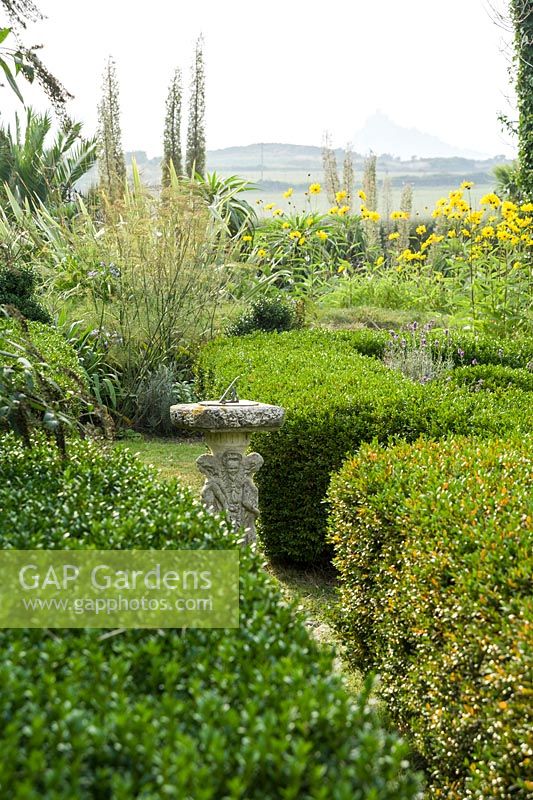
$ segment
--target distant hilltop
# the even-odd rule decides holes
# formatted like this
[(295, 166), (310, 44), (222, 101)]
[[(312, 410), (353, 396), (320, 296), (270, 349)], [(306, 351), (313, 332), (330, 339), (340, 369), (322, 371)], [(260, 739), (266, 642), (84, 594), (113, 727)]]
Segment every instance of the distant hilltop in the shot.
[(455, 157), (471, 159), (486, 159), (491, 156), (487, 153), (479, 152), (451, 145), (435, 136), (421, 131), (413, 127), (405, 127), (398, 124), (381, 111), (377, 111), (367, 119), (362, 129), (355, 134), (353, 141), (354, 150), (365, 153), (371, 150), (376, 153), (388, 153), (406, 160), (414, 156), (421, 158), (446, 157)]

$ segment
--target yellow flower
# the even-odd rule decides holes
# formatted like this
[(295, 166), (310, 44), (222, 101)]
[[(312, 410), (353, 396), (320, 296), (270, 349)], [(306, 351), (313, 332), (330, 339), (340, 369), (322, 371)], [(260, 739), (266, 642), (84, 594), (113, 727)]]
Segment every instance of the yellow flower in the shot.
[(293, 188), (289, 188), (283, 193), (283, 197), (287, 198), (287, 199), (291, 197), (293, 194)]
[(384, 262), (384, 256), (381, 256), (376, 260), (375, 265), (376, 267), (380, 267)]
[(312, 183), (309, 187), (309, 193), (313, 195), (318, 194), (321, 192), (321, 185), (318, 183)]
[(346, 205), (343, 205), (343, 206), (339, 208), (338, 213), (340, 216), (344, 215), (350, 210), (350, 206)]
[(339, 208), (338, 206), (334, 206), (330, 208), (328, 213), (332, 215), (338, 214), (339, 210)]
[(500, 198), (494, 193), (489, 193), (480, 199), (480, 206), (487, 205), (491, 205), (494, 209), (500, 206), (501, 202)]
[(533, 202), (529, 202), (522, 205), (521, 204), (520, 210), (527, 213), (528, 212), (533, 212)]
[(290, 234), (290, 238), (297, 239), (299, 239), (301, 236), (301, 232), (297, 230), (293, 230)]
[(366, 194), (362, 189), (358, 191), (358, 196), (362, 202), (366, 202), (367, 198)]
[(494, 237), (495, 233), (495, 230), (493, 226), (486, 226), (481, 229), (481, 236), (484, 238), (490, 238)]
[(270, 203), (264, 206), (265, 210), (270, 210), (274, 208), (275, 207), (275, 203)]
[(389, 217), (393, 220), (408, 220), (409, 216), (408, 212), (402, 211), (393, 211)]
[(460, 188), (463, 190), (467, 190), (471, 189), (474, 185), (474, 183), (470, 181), (464, 181), (463, 183), (462, 181)]
[(450, 229), (448, 232), (448, 237), (451, 238), (456, 238), (456, 232), (454, 229)]
[(252, 240), (252, 236), (250, 235), (243, 235), (242, 237), (242, 241), (245, 242), (251, 242)]
[(298, 245), (302, 245), (305, 244), (306, 240), (306, 239), (303, 235), (298, 241)]
[(483, 212), (477, 211), (473, 211), (468, 214), (466, 218), (466, 222), (470, 223), (471, 225), (476, 226), (480, 223), (483, 216)]
[(283, 210), (279, 208), (278, 208), (273, 212), (273, 216), (280, 216), (284, 214)]
[(400, 233), (398, 232), (393, 232), (389, 234), (388, 239), (392, 241), (393, 240), (399, 239), (400, 235)]
[(323, 241), (327, 240), (328, 236), (328, 233), (325, 231), (321, 229), (316, 232), (316, 236), (322, 241)]
[(469, 238), (471, 235), (470, 231), (468, 229), (464, 228), (462, 230), (461, 228), (461, 233), (464, 237)]
[(505, 201), (502, 203), (501, 210), (502, 216), (506, 219), (513, 219), (514, 216), (516, 216), (518, 209), (517, 205), (510, 201)]
[(425, 225), (419, 225), (416, 229), (416, 233), (420, 236), (426, 233), (427, 231), (427, 229)]
[(336, 192), (335, 196), (337, 204), (340, 204), (342, 200), (343, 200), (347, 197), (347, 193), (344, 189), (340, 191)]
[(513, 265), (513, 269), (517, 270), (521, 268), (521, 263), (517, 261)]
[(261, 259), (266, 257), (267, 253), (267, 252), (265, 249), (261, 248), (257, 251), (257, 256)]
[(285, 229), (289, 229), (291, 227), (289, 222), (285, 221), (282, 225), (282, 228)]

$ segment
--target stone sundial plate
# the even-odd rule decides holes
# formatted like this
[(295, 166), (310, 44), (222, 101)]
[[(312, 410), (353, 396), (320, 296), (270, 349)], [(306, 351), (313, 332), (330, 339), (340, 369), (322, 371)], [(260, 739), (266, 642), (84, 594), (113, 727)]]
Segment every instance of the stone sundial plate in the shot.
[(240, 400), (237, 402), (233, 402), (229, 401), (224, 403), (217, 401), (202, 401), (198, 404), (202, 406), (219, 407), (240, 408), (244, 407), (255, 406), (259, 405), (259, 403), (254, 401), (244, 400)]

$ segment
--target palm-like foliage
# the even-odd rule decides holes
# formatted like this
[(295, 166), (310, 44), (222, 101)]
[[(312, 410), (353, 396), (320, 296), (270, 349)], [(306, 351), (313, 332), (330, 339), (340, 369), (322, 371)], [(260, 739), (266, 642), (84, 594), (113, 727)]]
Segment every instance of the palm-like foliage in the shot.
[(236, 236), (242, 233), (245, 229), (254, 227), (257, 220), (256, 213), (249, 203), (240, 196), (242, 192), (253, 190), (254, 186), (245, 180), (235, 175), (223, 178), (212, 172), (204, 176), (198, 173), (194, 174), (194, 181), (198, 188), (202, 197), (207, 201), (211, 213), (217, 220), (223, 224), (231, 236)]
[[(0, 182), (3, 188), (6, 184), (21, 206), (27, 202), (31, 209), (41, 204), (51, 208), (71, 200), (76, 182), (92, 167), (96, 160), (96, 140), (81, 138), (81, 123), (73, 123), (57, 132), (51, 146), (47, 146), (46, 141), (53, 123), (49, 114), (38, 114), (27, 108), (24, 129), (17, 114), (14, 131), (9, 127), (0, 127)], [(5, 188), (0, 190), (0, 194), (4, 194)]]

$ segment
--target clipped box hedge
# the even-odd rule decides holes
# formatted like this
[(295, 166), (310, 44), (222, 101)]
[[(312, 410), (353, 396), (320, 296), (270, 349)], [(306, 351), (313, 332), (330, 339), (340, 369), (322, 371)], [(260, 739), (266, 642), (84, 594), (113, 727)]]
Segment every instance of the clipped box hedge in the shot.
[[(434, 329), (425, 334), (429, 345), (437, 352), (447, 351), (456, 366), (477, 365), (494, 365), (513, 368), (533, 368), (533, 337), (520, 335), (503, 339), (498, 337), (465, 331), (445, 331), (441, 329)], [(341, 340), (361, 354), (381, 359), (391, 338), (389, 331), (364, 329), (335, 332)], [(404, 336), (408, 342), (411, 338), (411, 332), (397, 330), (399, 337)], [(418, 339), (422, 335), (419, 328)]]
[(495, 395), (439, 383), (420, 385), (387, 368), (379, 359), (361, 355), (358, 351), (362, 341), (374, 341), (368, 331), (336, 332), (309, 330), (277, 334), (258, 334), (241, 338), (219, 339), (202, 349), (197, 366), (197, 390), (200, 397), (217, 398), (236, 376), (240, 375), (239, 394), (244, 398), (282, 405), (287, 409), (287, 421), (280, 432), (252, 437), (252, 446), (265, 457), (265, 464), (257, 475), (261, 507), (260, 535), (268, 556), (303, 563), (311, 563), (330, 557), (332, 549), (325, 543), (327, 507), (324, 502), (331, 474), (340, 468), (346, 456), (357, 449), (361, 443), (375, 438), (384, 443), (398, 436), (412, 441), (422, 434), (438, 437), (451, 433), (505, 433), (513, 430), (526, 432), (533, 429), (533, 409), (529, 396), (517, 388)]
[(482, 365), (476, 366), (457, 367), (442, 380), (453, 385), (467, 387), (472, 391), (480, 391), (501, 392), (514, 387), (529, 392), (533, 392), (533, 370), (495, 365)]
[[(381, 727), (364, 691), (357, 700), (350, 700), (332, 670), (332, 658), (312, 641), (303, 622), (283, 600), (257, 557), (247, 550), (241, 553), (239, 630), (200, 630), (126, 631), (102, 638), (100, 630), (0, 630), (0, 796), (14, 800), (174, 799), (195, 800), (363, 799), (413, 800), (418, 795), (419, 779), (406, 762), (406, 745)], [(70, 442), (68, 460), (44, 444), (27, 451), (8, 437), (0, 442), (0, 547), (5, 548), (224, 548), (236, 546), (224, 523), (213, 517), (176, 483), (159, 483), (152, 472), (124, 451), (111, 454), (82, 442)]]
[(382, 676), (381, 689), (391, 713), (424, 758), (430, 779), (428, 797), (452, 800), (527, 800), (532, 790), (530, 734), (533, 663), (531, 632), (533, 601), (531, 578), (531, 534), (533, 526), (533, 485), (531, 463), (533, 436), (522, 439), (484, 441), (459, 437), (439, 442), (403, 443), (387, 449), (374, 444), (363, 445), (356, 457), (350, 458), (332, 481), (330, 535), (341, 580), (339, 611), (341, 627), (349, 655), (360, 668), (377, 670)]

